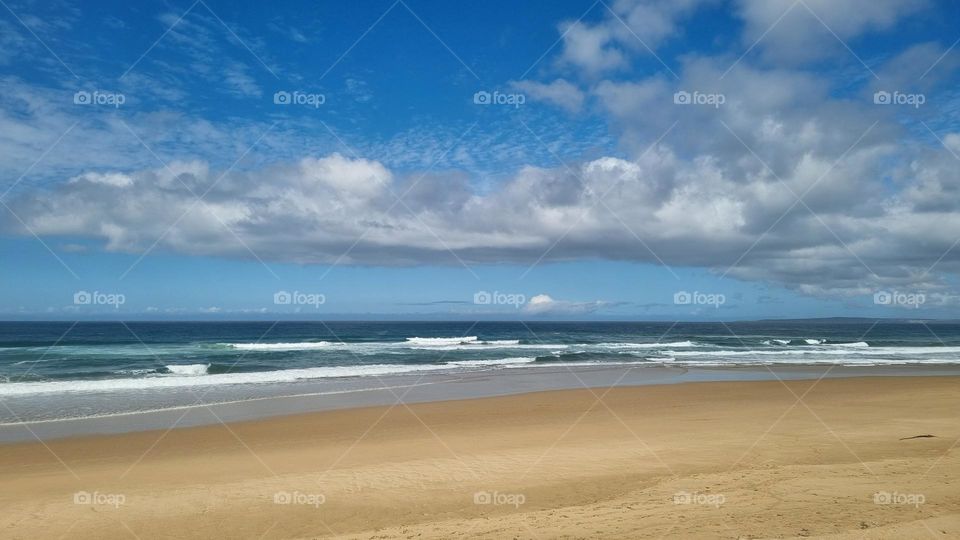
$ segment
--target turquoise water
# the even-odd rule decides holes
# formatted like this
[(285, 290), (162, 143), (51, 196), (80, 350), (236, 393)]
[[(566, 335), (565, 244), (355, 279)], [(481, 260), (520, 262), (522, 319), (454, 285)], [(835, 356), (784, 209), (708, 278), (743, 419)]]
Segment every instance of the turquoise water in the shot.
[(339, 322), (147, 323), (7, 323), (0, 323), (0, 396), (237, 384), (279, 383), (303, 380), (417, 373), (564, 365), (622, 364), (708, 367), (782, 365), (869, 365), (960, 364), (960, 324), (798, 322), (704, 323), (536, 323)]
[[(0, 323), (0, 427), (29, 422), (111, 417), (149, 411), (175, 411), (210, 404), (239, 404), (229, 411), (255, 418), (271, 407), (277, 412), (395, 402), (400, 394), (430, 400), (598, 385), (792, 377), (817, 377), (831, 369), (830, 376), (955, 373), (960, 366), (960, 325), (924, 323), (808, 322), (698, 323), (578, 323), (297, 322), (189, 323)], [(299, 395), (296, 407), (274, 401)]]

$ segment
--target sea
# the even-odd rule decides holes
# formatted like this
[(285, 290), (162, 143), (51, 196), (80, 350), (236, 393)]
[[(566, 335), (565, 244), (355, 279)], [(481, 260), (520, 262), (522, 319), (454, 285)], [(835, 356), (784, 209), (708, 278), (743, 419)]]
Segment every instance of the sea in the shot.
[[(861, 368), (859, 372), (899, 366), (899, 373), (933, 367), (960, 368), (960, 324), (928, 321), (837, 320), (708, 323), (678, 322), (77, 322), (0, 322), (0, 426), (183, 408), (200, 403), (234, 403), (283, 396), (324, 395), (328, 403), (353, 403), (347, 395), (374, 389), (408, 388), (436, 381), (494, 380), (506, 388), (513, 381), (535, 381), (538, 374), (630, 370), (632, 382), (654, 374), (703, 370), (736, 379), (740, 373), (774, 372), (782, 368)], [(457, 397), (455, 388), (444, 395)]]

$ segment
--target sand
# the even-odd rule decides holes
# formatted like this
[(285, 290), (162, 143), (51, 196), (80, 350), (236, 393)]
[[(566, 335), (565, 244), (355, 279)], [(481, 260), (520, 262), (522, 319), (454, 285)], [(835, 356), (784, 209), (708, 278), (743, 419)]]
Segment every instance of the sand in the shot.
[(231, 424), (0, 446), (0, 538), (667, 538), (959, 538), (960, 529), (960, 377), (875, 377), (818, 381), (710, 383), (544, 392), (515, 396), (322, 412)]

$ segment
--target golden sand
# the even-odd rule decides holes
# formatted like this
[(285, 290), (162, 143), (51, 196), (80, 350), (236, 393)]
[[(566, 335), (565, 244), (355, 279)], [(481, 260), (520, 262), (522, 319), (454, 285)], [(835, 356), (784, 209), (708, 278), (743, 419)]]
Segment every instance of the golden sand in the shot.
[(709, 383), (550, 392), (504, 397), (335, 411), (221, 425), (0, 446), (0, 537), (7, 538), (612, 538), (773, 538), (818, 536), (834, 538), (960, 538), (960, 449), (953, 447), (960, 436), (960, 379), (947, 377), (875, 378), (818, 381)]

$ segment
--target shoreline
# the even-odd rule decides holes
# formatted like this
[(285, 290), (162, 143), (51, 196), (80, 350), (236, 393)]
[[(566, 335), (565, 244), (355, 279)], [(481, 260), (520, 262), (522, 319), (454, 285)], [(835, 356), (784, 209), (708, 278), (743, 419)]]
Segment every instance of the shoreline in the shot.
[[(187, 392), (182, 397), (186, 404), (67, 418), (24, 419), (28, 416), (17, 412), (21, 399), (3, 397), (4, 408), (14, 420), (0, 423), (0, 444), (99, 434), (111, 434), (193, 426), (281, 417), (296, 414), (389, 405), (401, 397), (405, 403), (423, 403), (515, 395), (544, 391), (592, 388), (670, 385), (699, 382), (784, 380), (811, 380), (820, 378), (960, 376), (960, 366), (789, 366), (712, 368), (620, 365), (595, 365), (479, 370), (456, 373), (419, 374), (305, 381), (275, 385), (255, 385), (215, 388), (210, 400), (207, 393)], [(75, 407), (78, 399), (138, 402), (143, 394), (119, 393), (68, 394), (61, 396), (30, 396), (36, 409), (47, 409), (51, 403), (63, 402), (62, 407)], [(249, 392), (243, 398), (234, 398), (232, 392)]]
[[(859, 377), (816, 380), (709, 382), (549, 391), (486, 398), (354, 408), (159, 431), (87, 436), (0, 446), (0, 481), (4, 482), (0, 528), (11, 538), (55, 537), (114, 538), (156, 535), (155, 525), (162, 519), (165, 533), (175, 538), (229, 537), (244, 538), (373, 537), (572, 537), (747, 536), (914, 537), (960, 533), (960, 500), (950, 482), (960, 473), (956, 411), (960, 405), (960, 377)], [(896, 494), (923, 495), (923, 504), (897, 504)], [(878, 492), (896, 495), (890, 504), (874, 502)]]

